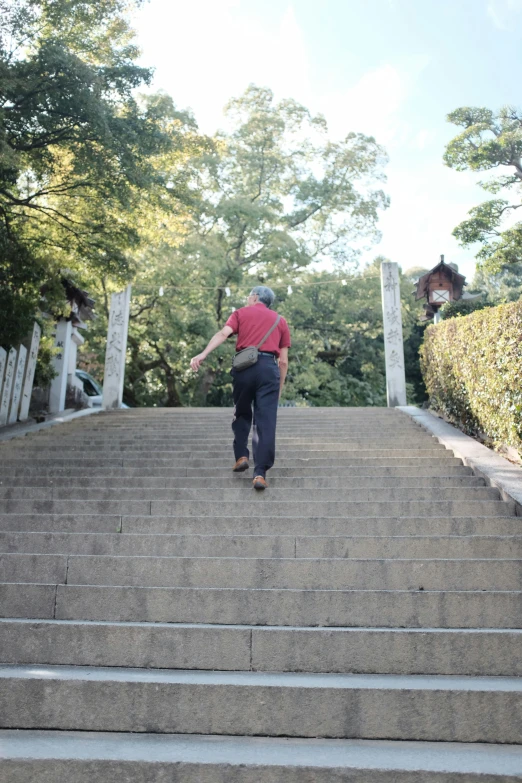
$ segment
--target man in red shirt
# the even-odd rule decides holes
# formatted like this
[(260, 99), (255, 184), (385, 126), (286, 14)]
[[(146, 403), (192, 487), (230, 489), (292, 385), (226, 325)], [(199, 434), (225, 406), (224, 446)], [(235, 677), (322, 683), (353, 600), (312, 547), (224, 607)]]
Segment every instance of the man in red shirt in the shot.
[[(235, 405), (233, 422), (235, 463), (233, 472), (242, 472), (249, 467), (248, 439), (252, 423), (252, 404), (254, 416), (253, 439), (254, 476), (253, 484), (256, 489), (267, 488), (266, 473), (273, 465), (275, 457), (275, 438), (278, 403), (288, 370), (288, 349), (291, 344), (289, 328), (285, 319), (281, 317), (277, 326), (261, 346), (257, 363), (241, 371), (232, 370), (233, 382), (233, 397)], [(212, 337), (204, 351), (191, 360), (191, 367), (196, 373), (207, 355), (233, 334), (237, 334), (236, 351), (259, 344), (278, 318), (278, 314), (270, 309), (275, 299), (273, 291), (264, 285), (253, 288), (247, 299), (247, 306), (233, 312), (224, 327)]]

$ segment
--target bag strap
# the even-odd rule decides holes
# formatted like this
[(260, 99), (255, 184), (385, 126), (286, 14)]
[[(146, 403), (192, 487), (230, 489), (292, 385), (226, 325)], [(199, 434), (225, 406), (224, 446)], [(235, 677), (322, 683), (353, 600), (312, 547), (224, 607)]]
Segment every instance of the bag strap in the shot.
[(255, 347), (259, 350), (261, 346), (265, 343), (268, 338), (272, 333), (278, 325), (281, 319), (281, 315), (278, 314), (276, 319), (275, 321), (269, 330), (258, 345)]

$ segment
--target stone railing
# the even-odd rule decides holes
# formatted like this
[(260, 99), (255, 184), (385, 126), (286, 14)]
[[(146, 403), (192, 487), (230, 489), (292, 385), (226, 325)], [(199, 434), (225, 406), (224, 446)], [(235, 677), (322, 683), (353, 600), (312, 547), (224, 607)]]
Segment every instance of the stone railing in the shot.
[(36, 365), (36, 361), (40, 342), (41, 332), (39, 325), (35, 323), (32, 334), (27, 342), (29, 348), (23, 344), (12, 348), (8, 351), (0, 346), (0, 427), (20, 421), (25, 421), (29, 415), (29, 409)]

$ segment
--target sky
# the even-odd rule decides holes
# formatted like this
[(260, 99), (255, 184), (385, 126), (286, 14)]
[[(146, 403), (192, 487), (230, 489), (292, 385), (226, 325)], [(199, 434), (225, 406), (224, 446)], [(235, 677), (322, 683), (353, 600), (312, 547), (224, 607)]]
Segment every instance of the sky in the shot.
[(465, 218), (469, 209), (489, 197), (476, 183), (486, 175), (450, 170), (442, 161), (445, 145), (459, 130), (446, 121), (446, 114), (461, 106), (485, 106), (495, 110), (506, 104), (521, 105), (522, 0), (296, 0), (150, 0), (135, 15), (133, 23), (142, 52), (141, 63), (155, 68), (154, 88), (168, 91), (179, 108), (191, 108), (203, 133), (213, 133), (223, 125), (222, 109), (229, 99), (240, 95), (250, 83), (271, 88), (277, 99), (291, 97), (326, 117), (333, 140), (355, 131), (373, 135), (389, 154), (386, 189), (392, 204), (380, 219), (381, 242), (364, 255), (363, 262), (382, 254), (403, 267), (433, 267), (442, 253), (471, 281), (475, 266), (473, 249), (460, 247), (452, 235), (453, 228)]

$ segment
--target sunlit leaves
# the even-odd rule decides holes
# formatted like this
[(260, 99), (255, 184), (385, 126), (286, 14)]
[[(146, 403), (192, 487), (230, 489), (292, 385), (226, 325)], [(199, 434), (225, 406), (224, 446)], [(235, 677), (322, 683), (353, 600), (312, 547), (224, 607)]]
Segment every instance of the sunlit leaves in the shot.
[(468, 170), (479, 171), (499, 170), (500, 174), (485, 182), (480, 183), (484, 190), (496, 194), (510, 190), (511, 199), (493, 199), (470, 210), (469, 217), (452, 232), (463, 245), (469, 245), (477, 242), (483, 245), (476, 256), (479, 262), (492, 271), (498, 271), (506, 264), (516, 263), (522, 259), (522, 231), (521, 224), (505, 229), (505, 222), (522, 204), (520, 190), (522, 186), (522, 112), (507, 105), (496, 114), (488, 109), (477, 107), (463, 107), (448, 115), (448, 121), (465, 129), (447, 145), (444, 160), (447, 165), (460, 171)]

